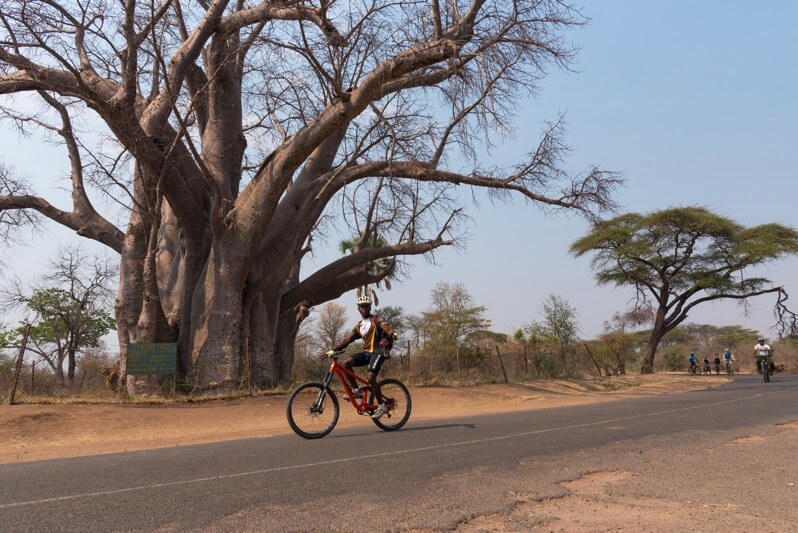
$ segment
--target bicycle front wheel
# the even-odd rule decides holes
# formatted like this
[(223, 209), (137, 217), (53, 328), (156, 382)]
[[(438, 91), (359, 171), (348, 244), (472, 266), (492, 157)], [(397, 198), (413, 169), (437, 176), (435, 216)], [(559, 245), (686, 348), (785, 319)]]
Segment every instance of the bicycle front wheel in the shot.
[[(396, 430), (404, 426), (409, 418), (411, 412), (412, 404), (410, 393), (404, 384), (399, 380), (392, 378), (388, 378), (380, 381), (381, 393), (390, 412), (379, 419), (372, 419), (375, 424), (380, 428), (386, 431)], [(369, 403), (375, 403), (374, 395), (370, 392)]]
[(292, 430), (301, 437), (308, 439), (322, 438), (333, 430), (339, 418), (339, 404), (336, 396), (333, 391), (319, 382), (309, 382), (301, 385), (294, 390), (288, 402), (287, 409), (287, 419)]

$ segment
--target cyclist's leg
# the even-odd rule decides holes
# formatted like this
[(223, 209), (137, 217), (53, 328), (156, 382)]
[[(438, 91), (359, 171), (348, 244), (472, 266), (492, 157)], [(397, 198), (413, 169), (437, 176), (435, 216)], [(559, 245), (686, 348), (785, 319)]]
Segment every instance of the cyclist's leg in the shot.
[[(353, 372), (355, 367), (365, 366), (365, 365), (369, 364), (369, 356), (364, 352), (360, 352), (349, 356), (340, 364), (346, 369)], [(359, 387), (355, 379), (346, 373), (345, 376), (351, 388), (355, 391)]]
[(376, 352), (371, 354), (368, 369), (368, 380), (375, 397), (380, 405), (384, 404), (384, 400), (381, 393), (381, 389), (378, 382), (377, 377), (385, 358), (383, 352)]

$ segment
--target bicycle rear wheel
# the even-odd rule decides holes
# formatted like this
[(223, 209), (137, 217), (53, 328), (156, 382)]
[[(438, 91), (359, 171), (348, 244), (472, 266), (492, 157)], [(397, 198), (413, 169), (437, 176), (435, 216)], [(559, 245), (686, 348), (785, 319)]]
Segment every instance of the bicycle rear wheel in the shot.
[(319, 382), (307, 382), (296, 388), (289, 399), (286, 412), (288, 421), (292, 430), (301, 437), (308, 439), (314, 439), (323, 437), (332, 431), (338, 421), (339, 413), (339, 404), (336, 396), (333, 391)]
[[(404, 426), (409, 418), (412, 407), (412, 403), (410, 393), (404, 384), (399, 380), (392, 378), (388, 378), (380, 381), (381, 393), (390, 412), (381, 418), (372, 420), (378, 427), (386, 431), (396, 430)], [(374, 395), (370, 392), (369, 403), (375, 403)]]
[(765, 361), (764, 360), (761, 366), (763, 378), (765, 383), (767, 383), (770, 381), (769, 372), (769, 366), (767, 362)]

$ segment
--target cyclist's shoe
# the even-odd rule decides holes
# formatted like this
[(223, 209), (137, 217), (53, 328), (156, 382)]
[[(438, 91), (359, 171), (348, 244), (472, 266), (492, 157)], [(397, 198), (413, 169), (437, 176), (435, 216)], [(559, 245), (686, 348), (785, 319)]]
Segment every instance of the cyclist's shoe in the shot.
[(380, 418), (389, 412), (388, 408), (384, 405), (382, 405), (378, 407), (378, 409), (371, 415), (372, 419), (378, 419)]

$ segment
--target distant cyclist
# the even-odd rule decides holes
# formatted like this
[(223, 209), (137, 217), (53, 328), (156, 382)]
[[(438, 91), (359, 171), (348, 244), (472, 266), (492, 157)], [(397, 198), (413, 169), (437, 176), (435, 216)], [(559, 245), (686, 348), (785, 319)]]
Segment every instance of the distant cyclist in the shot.
[(720, 374), (721, 358), (720, 360), (719, 354), (716, 353), (713, 359), (713, 363), (716, 374)]
[(695, 370), (696, 365), (697, 367), (697, 359), (694, 353), (690, 353), (689, 360), (689, 370), (692, 374)]
[(733, 374), (733, 366), (735, 359), (729, 348), (726, 348), (723, 358), (728, 372), (729, 374)]
[(761, 364), (763, 360), (767, 361), (770, 374), (774, 371), (775, 366), (773, 360), (773, 352), (770, 346), (765, 342), (765, 338), (760, 337), (757, 344), (755, 345), (753, 350), (756, 361), (756, 365), (758, 373), (761, 373)]
[(704, 367), (703, 365), (704, 374), (705, 373), (711, 373), (711, 364), (709, 359), (706, 355), (703, 360)]

